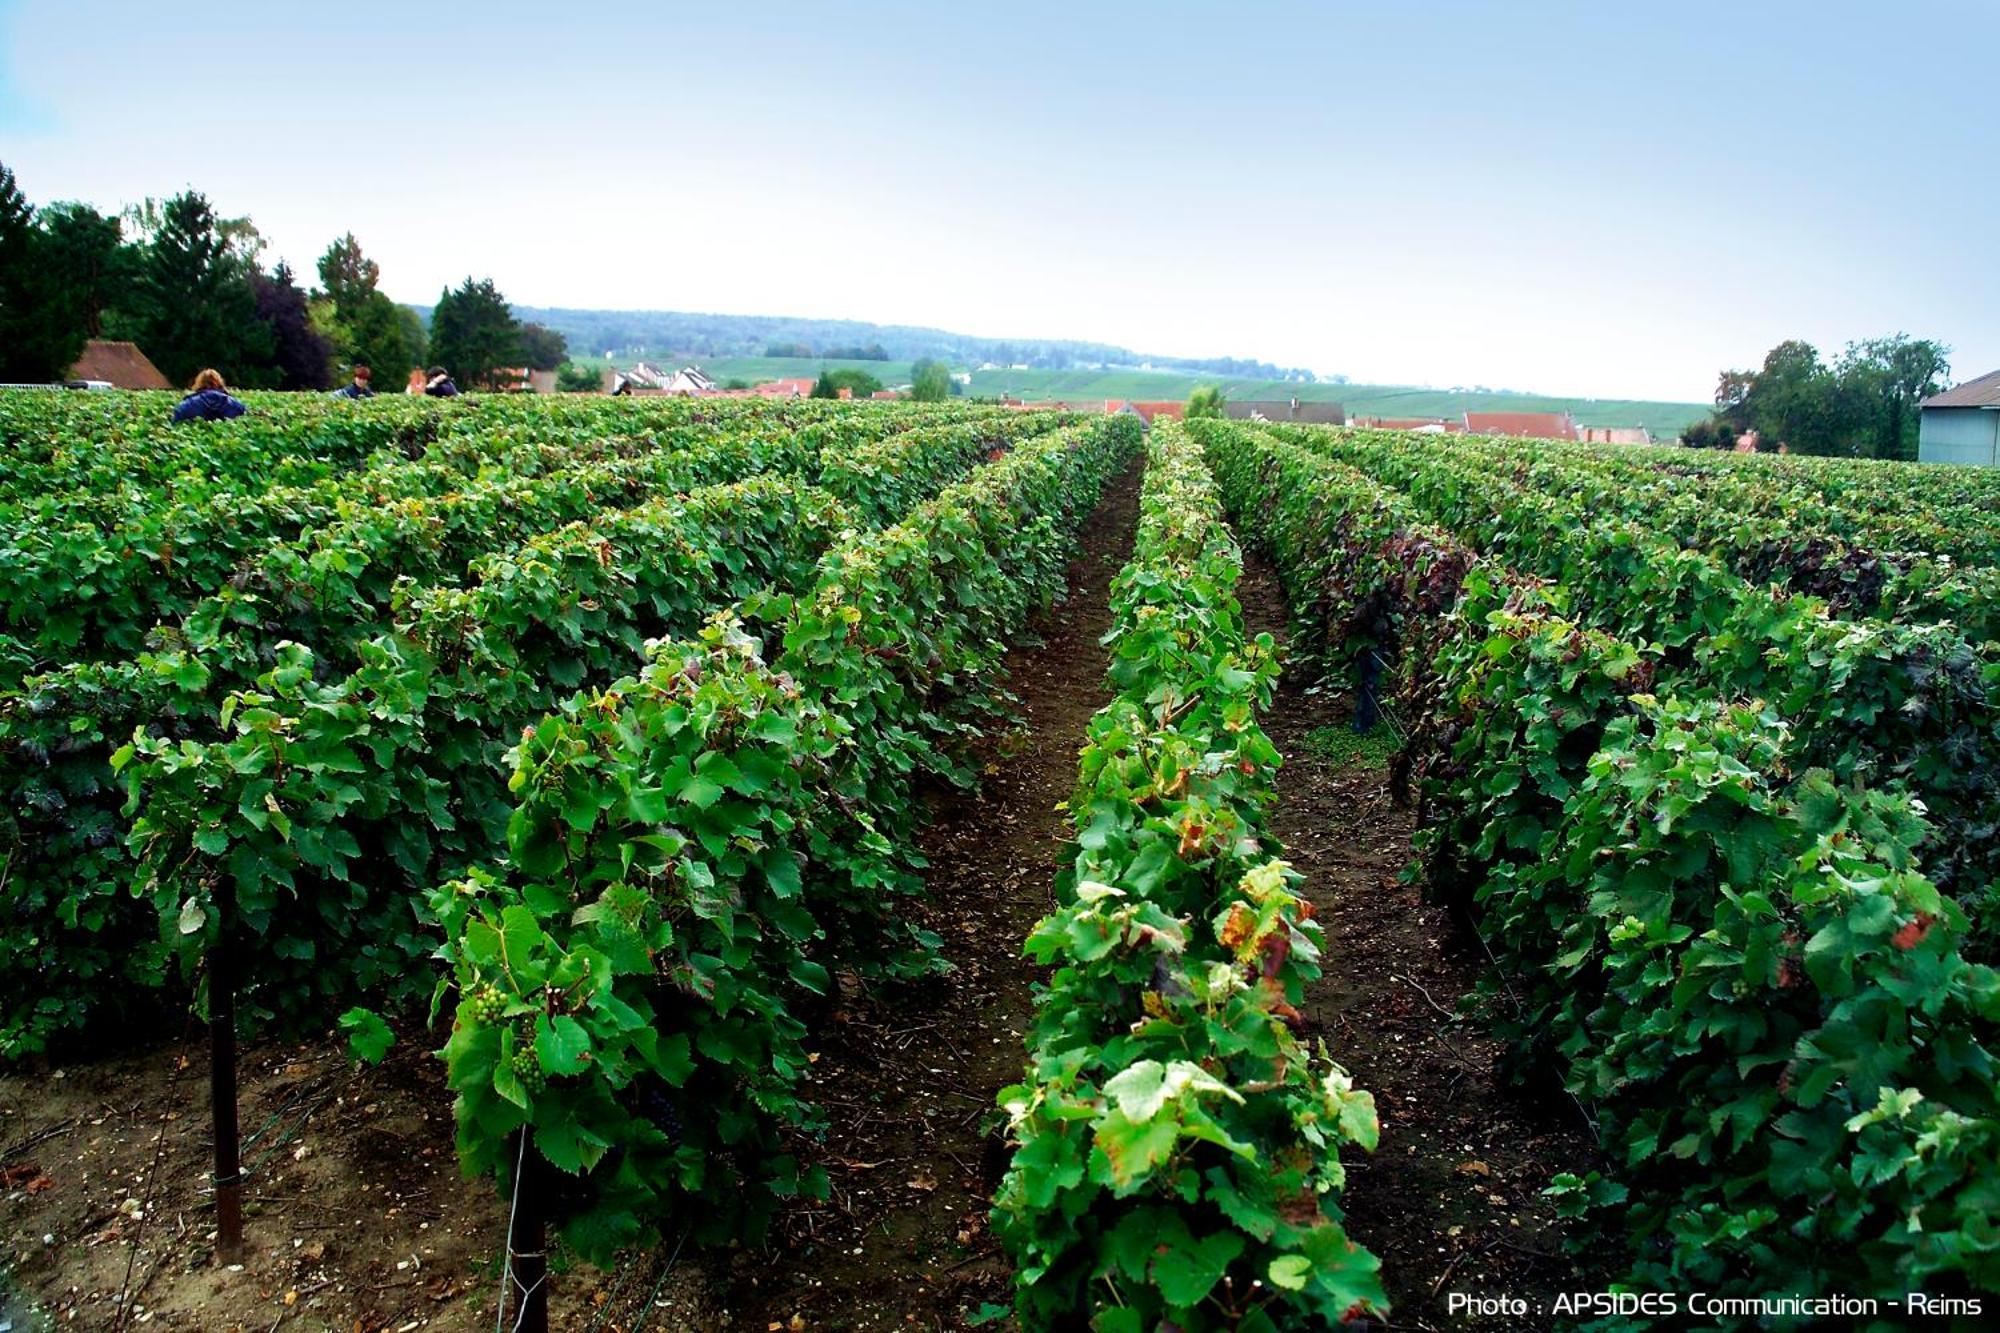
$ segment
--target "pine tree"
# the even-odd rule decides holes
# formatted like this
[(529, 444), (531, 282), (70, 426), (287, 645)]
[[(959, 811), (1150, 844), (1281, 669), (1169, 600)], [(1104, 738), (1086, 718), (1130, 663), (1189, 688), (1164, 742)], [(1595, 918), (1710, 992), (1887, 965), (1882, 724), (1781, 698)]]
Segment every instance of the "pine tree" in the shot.
[(271, 333), (259, 317), (249, 274), (229, 245), (206, 198), (192, 190), (164, 202), (159, 228), (147, 251), (137, 292), (137, 322), (142, 348), (170, 379), (185, 382), (204, 366), (215, 366), (231, 381), (252, 384), (276, 380)]
[(82, 351), (86, 335), (82, 326), (69, 317), (60, 286), (45, 273), (46, 238), (36, 226), (35, 211), (21, 192), (11, 170), (0, 163), (0, 382), (46, 382), (63, 378)]
[(125, 245), (118, 217), (105, 216), (86, 203), (58, 203), (41, 210), (41, 240), (39, 265), (66, 325), (88, 339), (104, 336), (106, 315), (126, 291), (136, 275), (137, 251)]
[(520, 327), (508, 304), (490, 279), (475, 282), (469, 276), (459, 289), (443, 291), (433, 312), (429, 338), (429, 358), (445, 368), (464, 386), (491, 385), (496, 370), (521, 363)]

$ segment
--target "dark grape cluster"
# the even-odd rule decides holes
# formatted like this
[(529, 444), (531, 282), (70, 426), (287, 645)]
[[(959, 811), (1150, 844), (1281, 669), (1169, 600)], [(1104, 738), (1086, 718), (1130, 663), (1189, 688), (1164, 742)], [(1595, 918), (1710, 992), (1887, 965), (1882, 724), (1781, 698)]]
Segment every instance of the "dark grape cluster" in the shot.
[(680, 1144), (684, 1135), (684, 1125), (677, 1106), (666, 1084), (657, 1078), (647, 1077), (635, 1082), (633, 1092), (633, 1113), (657, 1126), (672, 1144)]

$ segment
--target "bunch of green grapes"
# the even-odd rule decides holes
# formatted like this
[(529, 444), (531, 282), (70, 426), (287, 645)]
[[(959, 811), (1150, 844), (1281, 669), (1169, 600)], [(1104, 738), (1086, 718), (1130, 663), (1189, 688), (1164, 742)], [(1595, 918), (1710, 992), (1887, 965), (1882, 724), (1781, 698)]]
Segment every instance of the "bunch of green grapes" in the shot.
[(531, 1027), (527, 1040), (518, 1045), (512, 1057), (512, 1067), (515, 1074), (526, 1090), (532, 1094), (539, 1093), (547, 1087), (547, 1076), (542, 1070), (533, 1042)]
[(470, 990), (466, 995), (468, 1016), (477, 1024), (490, 1025), (499, 1022), (505, 1008), (505, 999), (499, 988), (488, 982), (482, 982)]

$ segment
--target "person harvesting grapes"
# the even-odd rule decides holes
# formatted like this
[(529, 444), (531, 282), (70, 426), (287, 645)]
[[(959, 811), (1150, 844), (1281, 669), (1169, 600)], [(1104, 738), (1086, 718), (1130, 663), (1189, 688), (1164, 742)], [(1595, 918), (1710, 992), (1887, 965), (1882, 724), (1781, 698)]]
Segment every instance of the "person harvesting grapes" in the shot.
[(187, 394), (173, 411), (172, 422), (176, 424), (197, 420), (218, 421), (236, 418), (246, 414), (246, 406), (227, 391), (223, 377), (214, 368), (204, 368), (194, 379)]

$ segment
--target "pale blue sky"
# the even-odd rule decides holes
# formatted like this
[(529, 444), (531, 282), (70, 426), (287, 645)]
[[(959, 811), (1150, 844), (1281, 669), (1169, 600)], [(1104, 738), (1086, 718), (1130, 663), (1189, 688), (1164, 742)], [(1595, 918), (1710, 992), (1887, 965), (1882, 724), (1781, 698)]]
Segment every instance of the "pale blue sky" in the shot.
[(466, 274), (489, 276), (521, 304), (846, 316), (995, 335), (1094, 338), (1161, 353), (1247, 355), (1367, 380), (1705, 400), (1721, 367), (1747, 365), (1788, 335), (1823, 346), (1900, 329), (1950, 342), (1961, 379), (2000, 367), (2000, 5), (1988, 0), (1790, 3), (1486, 3), (847, 5), (206, 4), (197, 8), (90, 0), (0, 0), (0, 153), (35, 202), (77, 197), (106, 207), (195, 185), (227, 213), (246, 213), (303, 273), (332, 236), (353, 229), (399, 299), (425, 302)]

